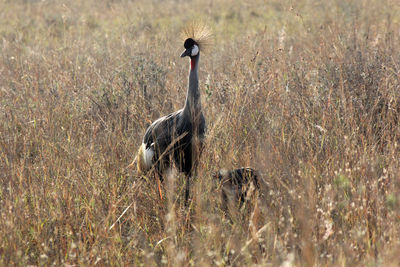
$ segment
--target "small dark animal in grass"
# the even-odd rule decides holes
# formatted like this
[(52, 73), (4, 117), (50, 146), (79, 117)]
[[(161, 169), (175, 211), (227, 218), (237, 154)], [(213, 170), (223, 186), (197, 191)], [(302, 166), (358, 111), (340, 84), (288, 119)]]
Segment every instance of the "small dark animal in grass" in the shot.
[(259, 173), (255, 169), (247, 167), (230, 170), (220, 170), (217, 176), (221, 184), (222, 209), (226, 211), (228, 210), (228, 204), (231, 203), (240, 208), (245, 203), (246, 199), (250, 193), (260, 190), (259, 179)]
[(160, 182), (165, 171), (174, 165), (182, 172), (186, 175), (185, 203), (187, 203), (189, 196), (189, 183), (198, 158), (201, 152), (206, 129), (206, 124), (201, 105), (200, 96), (198, 70), (199, 70), (200, 54), (204, 49), (211, 34), (205, 25), (201, 24), (193, 24), (185, 28), (183, 34), (185, 39), (184, 44), (185, 51), (181, 55), (181, 57), (190, 57), (190, 62), (189, 79), (185, 104), (183, 108), (166, 116), (160, 118), (155, 121), (147, 128), (141, 145), (136, 158), (138, 174), (146, 174), (149, 170), (154, 169), (158, 185), (160, 196), (162, 198)]

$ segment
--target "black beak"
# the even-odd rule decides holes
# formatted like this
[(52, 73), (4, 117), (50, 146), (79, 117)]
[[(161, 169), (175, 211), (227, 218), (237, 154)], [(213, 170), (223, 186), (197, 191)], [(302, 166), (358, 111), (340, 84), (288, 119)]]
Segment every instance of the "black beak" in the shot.
[(181, 55), (180, 57), (190, 56), (191, 54), (191, 49), (186, 49)]

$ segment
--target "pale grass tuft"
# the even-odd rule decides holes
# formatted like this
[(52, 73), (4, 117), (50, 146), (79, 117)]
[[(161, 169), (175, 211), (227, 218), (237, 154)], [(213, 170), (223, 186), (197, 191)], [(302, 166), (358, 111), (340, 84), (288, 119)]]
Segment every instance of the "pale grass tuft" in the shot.
[[(65, 8), (56, 1), (21, 1), (0, 1), (0, 77), (0, 204), (0, 266), (339, 266), (399, 266), (400, 202), (399, 163), (400, 119), (400, 66), (400, 12), (390, 1), (367, 0), (353, 1), (290, 1), (194, 1), (176, 3), (172, 1), (138, 1), (87, 0), (65, 1)], [(190, 206), (184, 204), (185, 176), (174, 169), (167, 172), (160, 187), (164, 197), (160, 199), (158, 186), (151, 173), (139, 177), (132, 158), (141, 144), (144, 131), (152, 121), (181, 107), (185, 100), (186, 68), (176, 57), (177, 39), (181, 25), (196, 16), (209, 18), (206, 23), (213, 26), (215, 50), (202, 58), (200, 86), (207, 126), (206, 143), (191, 182)], [(232, 206), (228, 214), (223, 207), (220, 182), (213, 176), (222, 168), (232, 169), (250, 165), (263, 174), (259, 192), (249, 193), (241, 209)], [(211, 38), (208, 26), (189, 26), (182, 38), (193, 37), (200, 40), (202, 50)]]

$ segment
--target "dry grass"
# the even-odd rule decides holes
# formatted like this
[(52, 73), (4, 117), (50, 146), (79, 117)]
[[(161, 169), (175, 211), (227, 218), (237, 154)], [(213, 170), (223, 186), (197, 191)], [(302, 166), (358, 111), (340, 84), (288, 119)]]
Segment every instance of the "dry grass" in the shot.
[[(399, 265), (400, 236), (400, 152), (399, 148), (400, 78), (400, 9), (397, 1), (362, 0), (358, 1), (250, 1), (241, 4), (233, 1), (147, 1), (109, 0), (68, 1), (2, 0), (0, 4), (0, 204), (0, 265), (167, 265), (171, 266), (228, 265), (292, 265)], [(188, 62), (178, 57), (183, 47), (178, 32), (193, 18), (206, 20), (214, 30), (214, 48), (202, 58), (200, 69), (202, 100), (208, 125), (207, 142), (193, 185), (190, 210), (183, 207), (183, 176), (172, 172), (163, 186), (167, 198), (160, 202), (155, 184), (151, 179), (141, 180), (125, 168), (132, 160), (148, 123), (183, 106), (187, 81)], [(227, 220), (221, 210), (218, 184), (211, 177), (220, 168), (231, 168), (249, 165), (261, 170), (264, 180), (260, 199), (251, 199), (246, 207)]]

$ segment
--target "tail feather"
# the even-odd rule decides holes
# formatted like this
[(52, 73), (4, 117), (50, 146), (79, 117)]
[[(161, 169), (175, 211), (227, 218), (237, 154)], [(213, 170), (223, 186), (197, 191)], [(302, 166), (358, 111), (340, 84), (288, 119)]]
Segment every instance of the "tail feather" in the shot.
[(125, 168), (130, 169), (131, 169), (135, 167), (136, 165), (137, 173), (140, 175), (144, 174), (147, 170), (146, 165), (144, 159), (144, 147), (145, 146), (141, 145), (133, 161)]
[(145, 146), (141, 145), (138, 151), (138, 153), (136, 157), (137, 159), (137, 171), (139, 175), (144, 174), (145, 170), (146, 171), (144, 159), (144, 147)]
[(137, 156), (137, 168), (138, 174), (144, 174), (149, 170), (150, 170), (152, 166), (152, 163), (154, 152), (152, 147), (146, 149), (145, 143), (144, 145), (143, 143), (139, 149)]

